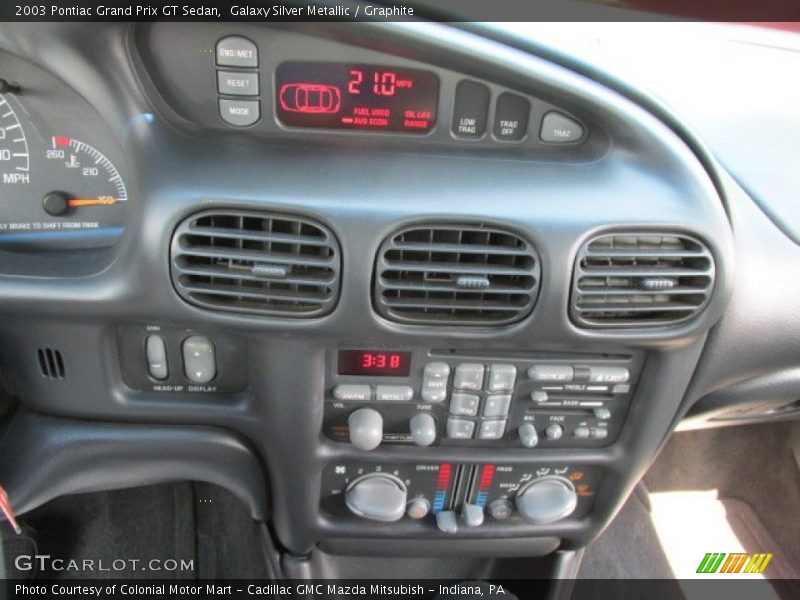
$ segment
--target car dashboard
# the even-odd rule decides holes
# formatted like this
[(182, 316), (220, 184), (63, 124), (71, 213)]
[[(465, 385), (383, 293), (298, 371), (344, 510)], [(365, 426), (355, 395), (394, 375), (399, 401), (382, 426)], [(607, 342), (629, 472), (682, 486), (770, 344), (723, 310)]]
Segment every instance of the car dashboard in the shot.
[(774, 274), (796, 263), (799, 251), (683, 121), (657, 101), (563, 55), (481, 27), (423, 23), (281, 25), (153, 22), (112, 24), (98, 29), (87, 23), (20, 24), (0, 27), (0, 163), (3, 203), (0, 213), (0, 358), (5, 386), (21, 407), (4, 430), (3, 445), (18, 458), (1, 465), (2, 481), (20, 513), (59, 495), (181, 479), (214, 482), (236, 493), (295, 562), (318, 549), (337, 556), (539, 556), (584, 548), (607, 526), (673, 430), (780, 418), (796, 414), (796, 323), (783, 312), (798, 280)]

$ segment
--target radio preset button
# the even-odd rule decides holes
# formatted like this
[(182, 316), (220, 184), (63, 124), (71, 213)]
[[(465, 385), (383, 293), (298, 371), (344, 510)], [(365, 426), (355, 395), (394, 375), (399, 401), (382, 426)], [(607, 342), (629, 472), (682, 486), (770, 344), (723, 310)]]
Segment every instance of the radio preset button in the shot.
[(499, 420), (483, 421), (481, 424), (478, 439), (489, 440), (494, 440), (501, 439), (505, 431), (506, 424), (506, 420)]
[(491, 392), (509, 392), (513, 391), (516, 379), (517, 370), (514, 365), (502, 364), (492, 364), (490, 368), (489, 378), (487, 390)]
[(479, 405), (480, 400), (479, 396), (473, 394), (453, 393), (450, 402), (450, 412), (455, 415), (464, 416), (477, 416)]
[(371, 388), (367, 385), (345, 384), (340, 384), (335, 387), (333, 391), (333, 396), (336, 400), (343, 401), (369, 401), (371, 398)]
[(573, 380), (574, 376), (574, 368), (570, 365), (534, 365), (528, 369), (527, 373), (530, 380), (537, 382), (569, 382)]
[(484, 365), (477, 363), (461, 363), (456, 369), (454, 379), (454, 388), (461, 390), (473, 390), (477, 391), (481, 390), (483, 386), (484, 370)]
[(473, 435), (475, 427), (475, 423), (469, 420), (453, 418), (449, 418), (446, 425), (447, 437), (451, 439), (471, 439)]
[(489, 395), (484, 402), (483, 417), (504, 417), (508, 415), (511, 402), (511, 394), (500, 394), (498, 395)]
[(411, 401), (414, 395), (413, 387), (406, 386), (378, 385), (376, 388), (376, 392), (375, 396), (377, 401), (398, 401), (402, 402)]

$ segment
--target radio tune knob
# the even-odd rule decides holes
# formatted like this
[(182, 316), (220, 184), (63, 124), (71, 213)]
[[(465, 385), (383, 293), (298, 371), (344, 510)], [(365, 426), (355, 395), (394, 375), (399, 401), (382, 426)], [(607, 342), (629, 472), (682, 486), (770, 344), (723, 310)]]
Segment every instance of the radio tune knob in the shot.
[(405, 485), (400, 479), (391, 475), (379, 473), (370, 473), (353, 481), (345, 490), (345, 504), (352, 513), (360, 517), (372, 520), (387, 522), (393, 522), (401, 519), (406, 512), (407, 492)]
[(353, 412), (348, 419), (350, 441), (356, 448), (366, 451), (371, 451), (379, 446), (383, 437), (383, 419), (380, 413), (373, 409), (369, 408), (362, 408)]
[(427, 413), (419, 413), (410, 418), (410, 433), (415, 444), (419, 446), (429, 446), (436, 440), (436, 423), (433, 417)]
[(571, 482), (559, 477), (551, 476), (536, 479), (518, 492), (515, 499), (516, 508), (523, 519), (532, 524), (539, 525), (555, 522), (572, 514), (577, 505), (577, 495)]
[(559, 440), (563, 436), (564, 430), (563, 426), (557, 423), (550, 423), (545, 430), (545, 437), (549, 440)]

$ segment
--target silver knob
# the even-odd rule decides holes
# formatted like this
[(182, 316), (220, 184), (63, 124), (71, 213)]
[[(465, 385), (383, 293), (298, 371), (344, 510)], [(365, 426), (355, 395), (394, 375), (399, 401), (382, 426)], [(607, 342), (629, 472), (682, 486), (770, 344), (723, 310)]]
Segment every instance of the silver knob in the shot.
[(549, 440), (558, 440), (563, 436), (564, 430), (563, 426), (557, 423), (550, 423), (545, 430), (545, 437)]
[(530, 422), (525, 422), (519, 427), (518, 432), (519, 438), (521, 442), (525, 447), (532, 448), (538, 444), (538, 434), (534, 425)]
[(571, 514), (577, 506), (577, 495), (571, 482), (561, 477), (551, 476), (534, 480), (517, 493), (515, 499), (516, 507), (522, 518), (530, 523), (538, 525), (551, 523), (559, 520)]
[(383, 437), (383, 419), (380, 413), (373, 409), (369, 408), (362, 408), (353, 412), (348, 419), (350, 441), (356, 448), (366, 451), (371, 451), (379, 446)]
[(417, 519), (424, 518), (430, 511), (431, 506), (428, 500), (423, 497), (416, 497), (409, 501), (406, 508), (406, 513), (410, 518)]
[(410, 420), (410, 433), (415, 444), (419, 446), (429, 446), (436, 440), (436, 423), (433, 417), (428, 413), (417, 413)]
[(393, 522), (402, 518), (406, 511), (407, 495), (406, 487), (400, 479), (391, 475), (378, 473), (371, 473), (355, 479), (345, 490), (345, 503), (349, 510), (358, 516), (376, 521)]

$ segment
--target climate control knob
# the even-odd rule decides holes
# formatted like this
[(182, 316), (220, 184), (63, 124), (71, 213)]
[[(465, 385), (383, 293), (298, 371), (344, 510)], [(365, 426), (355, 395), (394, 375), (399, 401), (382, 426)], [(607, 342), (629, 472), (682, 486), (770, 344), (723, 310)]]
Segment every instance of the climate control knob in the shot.
[(357, 448), (361, 450), (368, 451), (375, 449), (380, 445), (383, 437), (383, 419), (380, 413), (373, 409), (369, 408), (362, 408), (353, 412), (348, 419), (350, 442)]
[(407, 491), (403, 481), (391, 475), (380, 473), (370, 473), (356, 479), (348, 485), (345, 491), (345, 504), (352, 513), (360, 517), (373, 520), (387, 522), (393, 522), (401, 519), (406, 512), (407, 502)]
[(560, 477), (550, 476), (536, 479), (520, 490), (516, 495), (515, 502), (517, 510), (523, 519), (530, 523), (538, 525), (552, 523), (568, 516), (574, 511), (577, 505), (577, 495), (571, 482)]

